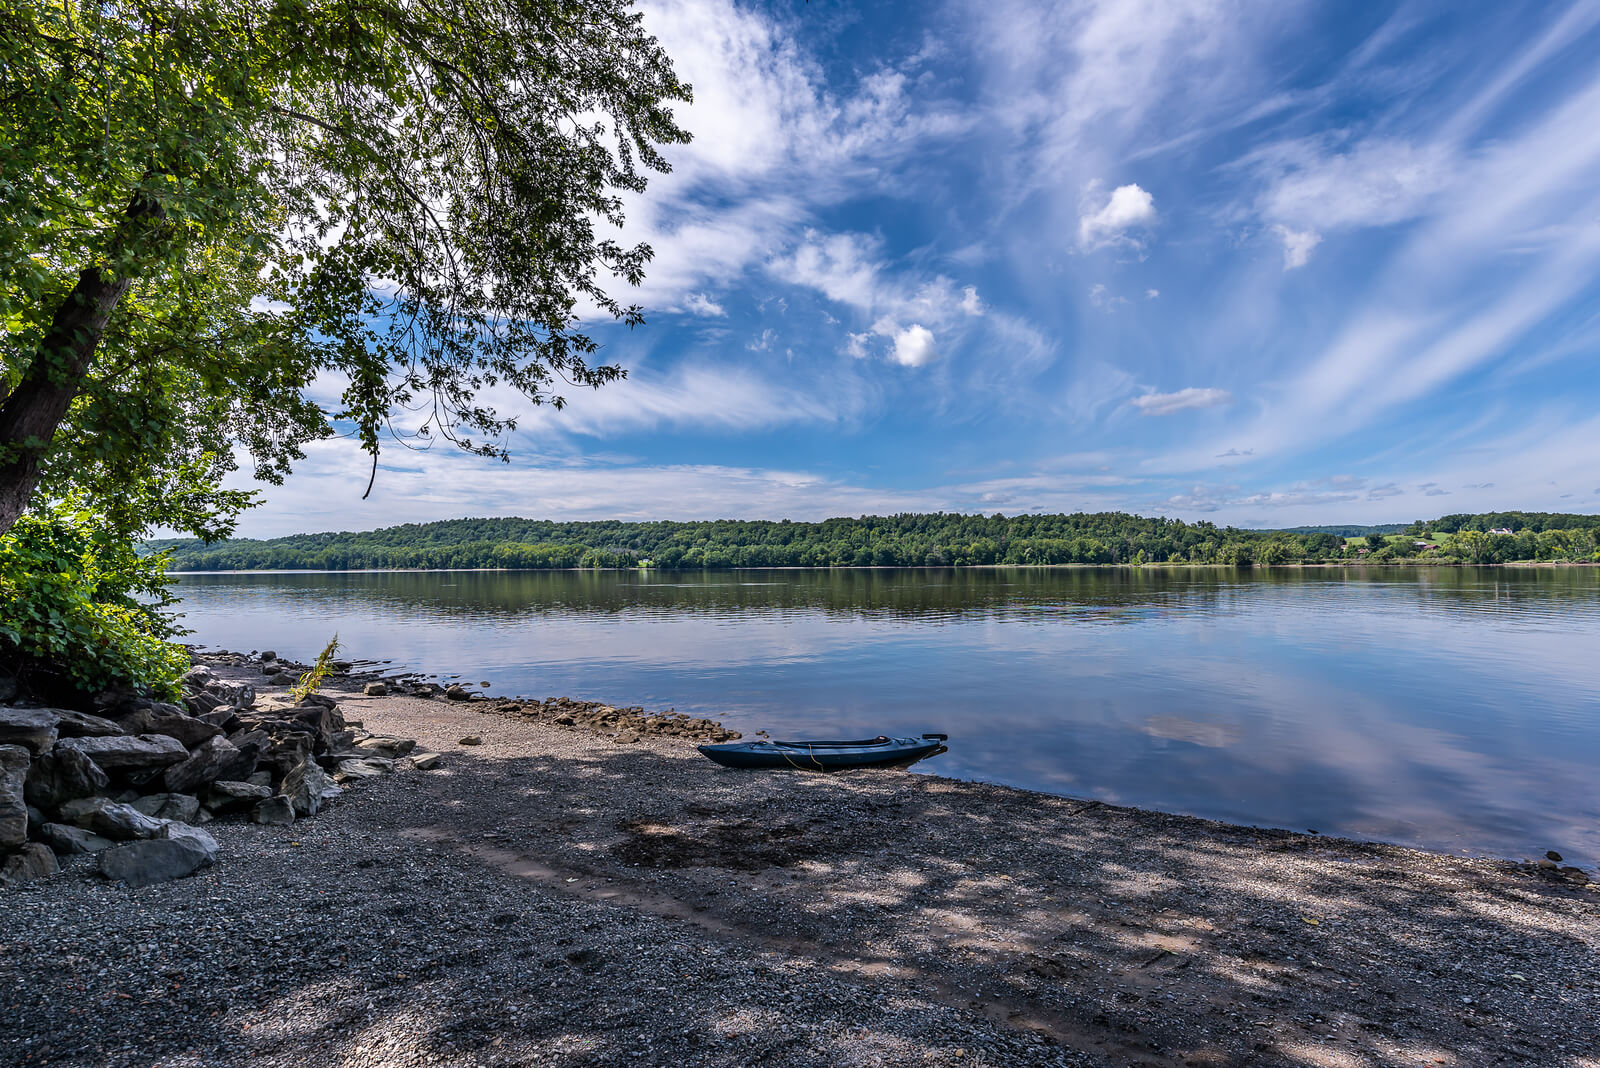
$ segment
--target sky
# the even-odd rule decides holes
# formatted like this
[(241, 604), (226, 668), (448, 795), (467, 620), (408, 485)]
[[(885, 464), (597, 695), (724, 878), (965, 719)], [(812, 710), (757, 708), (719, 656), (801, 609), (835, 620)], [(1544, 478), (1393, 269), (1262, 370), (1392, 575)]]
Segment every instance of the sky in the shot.
[(491, 514), (556, 519), (819, 518), (912, 511), (1007, 513), (1119, 510), (1250, 527), (1389, 522), (1494, 509), (1600, 512), (1600, 3), (1320, 3), (1178, 0), (743, 3), (730, 0), (650, 0), (644, 18), (695, 92), (677, 114), (696, 139), (667, 153), (674, 169), (628, 200), (624, 237), (656, 251), (643, 286), (613, 292), (646, 307), (646, 326), (594, 325), (604, 359), (629, 369), (623, 384), (567, 393), (567, 409), (525, 408), (508, 465), (451, 452), (384, 449), (371, 498), (362, 500), (371, 464), (349, 439), (314, 444), (285, 487), (270, 487), (239, 533), (259, 537)]

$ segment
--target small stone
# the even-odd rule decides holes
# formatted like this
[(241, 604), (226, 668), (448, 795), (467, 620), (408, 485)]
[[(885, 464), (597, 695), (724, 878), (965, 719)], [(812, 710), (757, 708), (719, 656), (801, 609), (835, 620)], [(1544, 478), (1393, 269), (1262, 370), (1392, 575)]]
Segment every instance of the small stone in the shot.
[(295, 812), (292, 802), (288, 797), (280, 795), (261, 800), (256, 806), (253, 816), (254, 823), (273, 826), (288, 826), (294, 822)]
[(29, 842), (15, 854), (6, 858), (0, 866), (0, 887), (9, 887), (47, 877), (57, 873), (60, 869), (55, 855), (49, 847), (39, 842)]
[(277, 653), (274, 651), (265, 651), (260, 654), (260, 659), (264, 662), (271, 662), (277, 660)]
[(1536, 860), (1536, 866), (1542, 870), (1553, 871), (1558, 870), (1558, 865), (1556, 861), (1552, 860), (1547, 857), (1543, 857)]
[(333, 774), (335, 782), (342, 783), (350, 781), (378, 777), (393, 771), (394, 762), (386, 758), (378, 757), (346, 759), (339, 761)]
[(296, 680), (293, 675), (284, 672), (280, 672), (273, 675), (267, 680), (269, 684), (279, 686), (291, 686), (295, 684)]
[(1545, 853), (1545, 857), (1551, 861), (1559, 864), (1564, 858), (1558, 851), (1550, 850)]
[(204, 855), (203, 863), (208, 864), (214, 861), (218, 851), (218, 844), (210, 834), (194, 826), (181, 822), (174, 821), (166, 824), (157, 837), (161, 839), (184, 842), (192, 846)]
[(372, 736), (355, 743), (355, 747), (364, 752), (392, 759), (404, 756), (412, 751), (416, 745), (415, 740), (383, 736)]
[(464, 746), (478, 746), (483, 744), (483, 740), (480, 736), (470, 735), (459, 739), (458, 744)]
[(385, 682), (379, 681), (374, 681), (366, 684), (363, 689), (363, 693), (368, 696), (387, 696), (389, 692), (388, 686)]
[(469, 691), (459, 684), (452, 684), (445, 691), (445, 695), (449, 700), (460, 701), (470, 700), (472, 695)]
[(440, 759), (440, 755), (435, 753), (412, 753), (409, 759), (412, 767), (418, 770), (430, 770), (436, 767)]
[(641, 737), (638, 731), (620, 731), (613, 740), (618, 744), (630, 744), (639, 742)]

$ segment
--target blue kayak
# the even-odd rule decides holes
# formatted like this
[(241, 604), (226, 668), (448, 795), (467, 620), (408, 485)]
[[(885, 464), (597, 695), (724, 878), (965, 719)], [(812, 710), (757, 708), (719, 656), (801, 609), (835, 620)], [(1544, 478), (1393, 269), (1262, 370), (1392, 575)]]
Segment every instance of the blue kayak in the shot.
[(925, 734), (920, 737), (878, 738), (846, 741), (760, 741), (698, 746), (699, 752), (722, 766), (747, 769), (785, 768), (822, 771), (909, 763), (944, 751), (948, 736), (943, 734)]

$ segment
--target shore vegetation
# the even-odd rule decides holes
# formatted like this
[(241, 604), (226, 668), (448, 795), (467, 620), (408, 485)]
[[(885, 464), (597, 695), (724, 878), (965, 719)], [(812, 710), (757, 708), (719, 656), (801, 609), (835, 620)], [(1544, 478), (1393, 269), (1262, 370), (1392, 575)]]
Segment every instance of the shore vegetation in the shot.
[(1204, 564), (1242, 566), (1409, 560), (1480, 564), (1531, 561), (1587, 562), (1597, 559), (1600, 517), (1536, 513), (1454, 516), (1410, 525), (1420, 533), (1343, 536), (1320, 530), (1281, 531), (1251, 530), (1119, 513), (994, 516), (935, 513), (831, 519), (816, 523), (782, 521), (626, 522), (554, 522), (504, 518), (454, 520), (354, 533), (306, 534), (268, 540), (234, 539), (208, 544), (194, 539), (151, 542), (149, 549), (165, 553), (169, 569), (185, 571), (499, 568), (522, 570), (608, 568), (717, 569), (783, 567)]

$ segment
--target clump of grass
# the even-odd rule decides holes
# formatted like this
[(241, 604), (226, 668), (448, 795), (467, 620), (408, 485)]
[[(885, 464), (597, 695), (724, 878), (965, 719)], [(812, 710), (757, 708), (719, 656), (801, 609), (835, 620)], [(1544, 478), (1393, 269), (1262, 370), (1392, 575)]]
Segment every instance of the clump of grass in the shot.
[(333, 672), (332, 658), (339, 649), (339, 641), (336, 633), (318, 656), (311, 669), (302, 675), (297, 683), (291, 687), (290, 693), (298, 701), (318, 692), (326, 680)]

